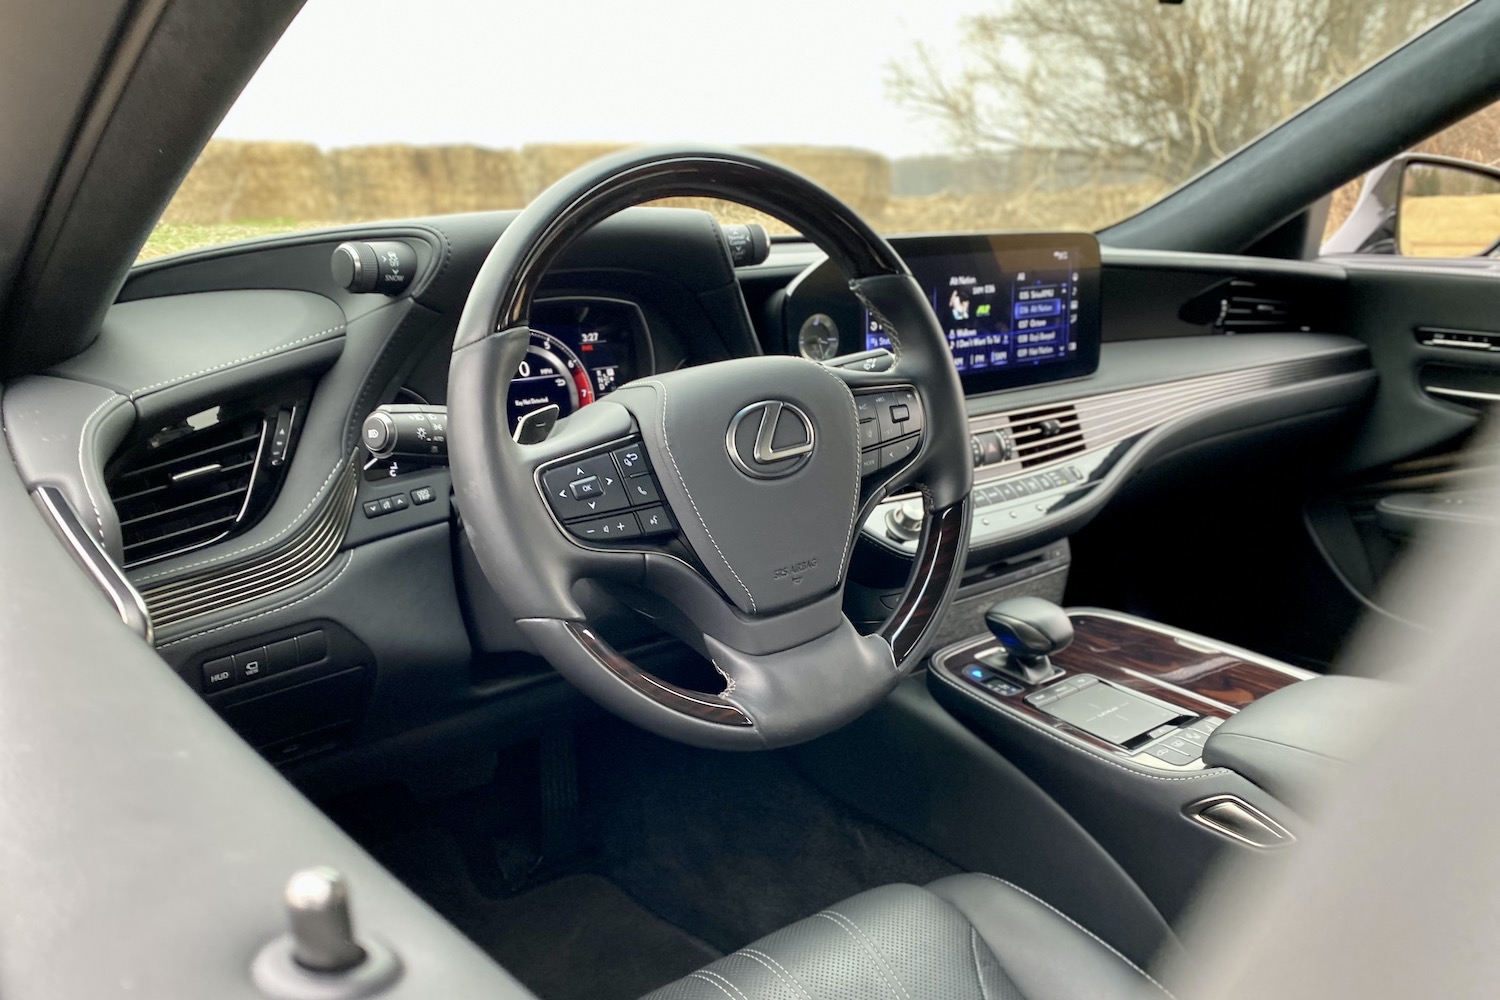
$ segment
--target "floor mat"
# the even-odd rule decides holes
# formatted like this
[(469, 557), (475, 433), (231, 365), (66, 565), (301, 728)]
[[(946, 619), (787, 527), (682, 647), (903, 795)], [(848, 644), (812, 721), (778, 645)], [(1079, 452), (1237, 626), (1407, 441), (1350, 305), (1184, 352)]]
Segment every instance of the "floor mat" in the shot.
[(474, 848), (467, 852), (452, 831), (410, 816), (411, 822), (392, 821), (392, 814), (404, 812), (398, 799), (388, 800), (387, 820), (378, 836), (367, 830), (366, 846), (388, 868), (542, 1000), (633, 1000), (720, 957), (720, 951), (646, 910), (606, 877), (590, 873), (568, 873), (520, 893), (498, 896), (484, 890), (475, 876)]
[(801, 776), (779, 754), (707, 752), (670, 743), (616, 722), (594, 726), (581, 748), (585, 807), (605, 875), (653, 912), (727, 952), (862, 891), (896, 881), (920, 884), (957, 872), (957, 868), (900, 835), (853, 812)]
[(459, 928), (543, 1000), (632, 1000), (669, 981), (688, 974), (720, 956), (716, 950), (646, 911), (616, 886), (598, 875), (581, 874), (564, 877), (508, 899), (465, 908)]

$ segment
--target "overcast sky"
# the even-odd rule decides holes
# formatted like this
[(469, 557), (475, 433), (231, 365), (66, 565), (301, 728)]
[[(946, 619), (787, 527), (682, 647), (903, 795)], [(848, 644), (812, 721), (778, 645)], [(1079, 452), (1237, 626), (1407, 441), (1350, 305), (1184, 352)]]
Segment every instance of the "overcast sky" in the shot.
[(864, 147), (895, 156), (941, 151), (941, 132), (890, 102), (885, 87), (887, 64), (908, 56), (919, 37), (940, 51), (954, 52), (959, 18), (994, 6), (992, 0), (614, 0), (310, 0), (218, 130), (223, 138), (312, 141), (326, 148), (384, 142), (463, 143), (508, 148), (534, 142), (693, 142), (723, 144), (789, 143)]

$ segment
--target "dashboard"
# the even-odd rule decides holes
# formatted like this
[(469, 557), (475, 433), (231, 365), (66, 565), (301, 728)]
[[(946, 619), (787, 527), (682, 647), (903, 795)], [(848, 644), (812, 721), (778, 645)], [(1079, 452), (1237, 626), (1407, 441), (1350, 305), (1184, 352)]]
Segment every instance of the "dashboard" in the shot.
[[(155, 261), (134, 270), (92, 348), (51, 371), (8, 384), (3, 399), (6, 434), (27, 482), (52, 488), (122, 604), (137, 606), (161, 657), (269, 759), (286, 763), (395, 736), (482, 705), (496, 708), (548, 677), (504, 612), (503, 595), (476, 569), (442, 460), (371, 463), (361, 440), (362, 422), (381, 403), (442, 407), (455, 324), (483, 258), (513, 216), (495, 212), (282, 237)], [(1067, 565), (1067, 538), (1161, 458), (1228, 431), (1306, 425), (1357, 408), (1376, 380), (1361, 342), (1301, 324), (1224, 337), (1213, 309), (1235, 282), (1311, 289), (1305, 301), (1333, 301), (1343, 281), (1339, 267), (1102, 251), (1089, 234), (998, 234), (893, 239), (940, 316), (967, 396), (968, 426), (931, 430), (968, 436), (976, 469), (969, 577), (994, 585)], [(776, 352), (880, 366), (898, 346), (815, 247), (780, 241), (762, 264), (735, 267), (707, 214), (684, 209), (635, 208), (602, 223), (571, 248), (538, 290), (531, 341), (502, 412), (511, 424), (544, 406), (575, 414), (636, 378), (733, 357)], [(884, 501), (862, 527), (853, 556), (850, 619), (866, 627), (888, 612), (916, 545), (900, 495)], [(330, 275), (330, 255), (350, 239), (404, 244), (410, 282), (396, 294), (350, 292)], [(623, 652), (659, 641), (660, 634), (600, 596), (589, 610)]]

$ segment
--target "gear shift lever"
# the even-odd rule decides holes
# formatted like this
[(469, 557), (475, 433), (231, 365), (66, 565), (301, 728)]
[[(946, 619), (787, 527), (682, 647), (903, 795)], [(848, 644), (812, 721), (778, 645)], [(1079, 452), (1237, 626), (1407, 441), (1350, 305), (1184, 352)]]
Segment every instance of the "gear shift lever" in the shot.
[(987, 665), (1011, 676), (1029, 686), (1040, 685), (1060, 675), (1062, 671), (1051, 663), (1050, 656), (1070, 645), (1074, 634), (1071, 622), (1062, 608), (1045, 599), (1034, 597), (1021, 597), (998, 602), (989, 608), (985, 615), (986, 626), (1005, 651), (980, 658)]

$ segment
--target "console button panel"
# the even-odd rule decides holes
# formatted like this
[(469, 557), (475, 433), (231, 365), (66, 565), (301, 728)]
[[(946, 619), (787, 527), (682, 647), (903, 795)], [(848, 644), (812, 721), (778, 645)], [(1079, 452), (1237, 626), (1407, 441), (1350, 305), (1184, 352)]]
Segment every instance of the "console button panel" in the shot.
[(267, 644), (249, 644), (226, 655), (217, 656), (203, 663), (200, 668), (200, 690), (205, 694), (213, 693), (300, 667), (322, 663), (328, 659), (328, 639), (323, 629), (313, 629), (299, 635)]

